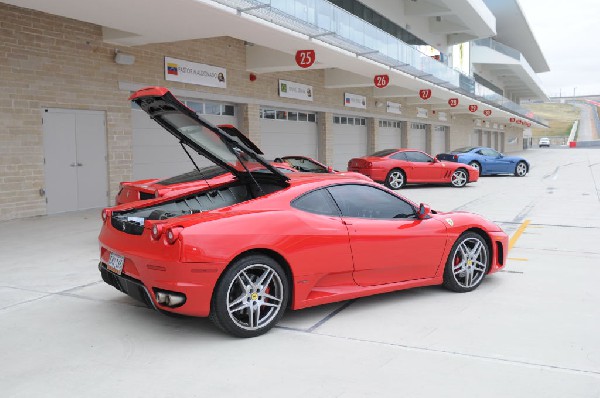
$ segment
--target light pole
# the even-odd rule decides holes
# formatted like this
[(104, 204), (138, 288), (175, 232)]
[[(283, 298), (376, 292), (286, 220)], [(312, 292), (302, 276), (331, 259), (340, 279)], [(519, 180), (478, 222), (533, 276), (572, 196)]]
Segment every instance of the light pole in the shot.
[(573, 90), (573, 97), (575, 97), (576, 88), (578, 87), (574, 87)]

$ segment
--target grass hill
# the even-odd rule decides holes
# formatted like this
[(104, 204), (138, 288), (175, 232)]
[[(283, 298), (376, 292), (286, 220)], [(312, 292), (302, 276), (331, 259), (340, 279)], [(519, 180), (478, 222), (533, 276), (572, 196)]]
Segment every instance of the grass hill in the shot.
[(532, 128), (532, 134), (534, 137), (549, 136), (569, 136), (574, 121), (578, 120), (580, 116), (580, 109), (570, 104), (554, 103), (531, 103), (529, 104), (523, 104), (523, 106), (532, 111), (537, 116), (547, 121), (549, 125), (549, 129), (539, 128)]

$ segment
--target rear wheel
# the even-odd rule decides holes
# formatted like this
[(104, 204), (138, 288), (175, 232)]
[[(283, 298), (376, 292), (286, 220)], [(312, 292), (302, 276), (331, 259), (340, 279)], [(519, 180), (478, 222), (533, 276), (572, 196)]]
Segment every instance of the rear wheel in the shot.
[(395, 190), (402, 188), (406, 183), (406, 177), (404, 172), (400, 169), (392, 169), (386, 177), (385, 184), (388, 188)]
[(459, 168), (452, 174), (451, 179), (451, 183), (453, 187), (457, 187), (458, 188), (463, 187), (467, 184), (468, 180), (468, 175), (465, 169)]
[(265, 333), (273, 327), (283, 315), (288, 303), (289, 291), (288, 281), (282, 268), (274, 259), (263, 255), (251, 255), (235, 261), (225, 272), (217, 284), (212, 300), (210, 318), (216, 325), (226, 332), (237, 337), (255, 337)]
[(486, 241), (479, 234), (472, 232), (467, 232), (460, 236), (454, 244), (449, 255), (444, 272), (443, 285), (450, 290), (457, 292), (468, 292), (477, 288), (481, 283), (487, 272), (490, 262), (490, 252)]
[(476, 161), (471, 161), (473, 162), (468, 163), (468, 165), (476, 169), (481, 173), (481, 168), (480, 164)]
[(522, 161), (521, 161), (517, 163), (515, 170), (515, 176), (522, 177), (526, 175), (528, 171), (528, 169), (526, 163)]

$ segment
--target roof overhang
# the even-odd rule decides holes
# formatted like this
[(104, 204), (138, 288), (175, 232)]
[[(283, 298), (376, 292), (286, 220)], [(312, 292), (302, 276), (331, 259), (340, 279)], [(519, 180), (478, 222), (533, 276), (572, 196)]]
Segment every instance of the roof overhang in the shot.
[(550, 69), (542, 51), (517, 0), (484, 0), (490, 10), (496, 15), (497, 19), (495, 40), (505, 44), (521, 52), (536, 73), (541, 73), (549, 71)]

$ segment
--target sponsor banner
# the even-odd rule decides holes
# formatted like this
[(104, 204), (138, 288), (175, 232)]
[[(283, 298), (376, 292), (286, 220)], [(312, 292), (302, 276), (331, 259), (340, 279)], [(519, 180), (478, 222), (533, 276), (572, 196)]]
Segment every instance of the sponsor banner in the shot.
[(399, 103), (398, 103), (387, 101), (387, 112), (390, 113), (398, 114), (402, 114), (401, 108), (401, 104)]
[(226, 69), (219, 67), (182, 60), (168, 57), (164, 57), (165, 80), (219, 88), (226, 88)]
[(306, 85), (285, 80), (279, 80), (279, 96), (285, 98), (289, 98), (307, 101), (313, 101), (313, 87), (309, 85)]
[(345, 93), (344, 96), (344, 106), (347, 107), (351, 107), (355, 108), (366, 109), (366, 97), (364, 96), (349, 93)]
[(447, 113), (445, 112), (438, 112), (438, 117), (440, 121), (447, 121)]
[(517, 143), (518, 140), (517, 137), (513, 137), (507, 140), (508, 144), (513, 144)]
[(427, 118), (428, 116), (428, 110), (424, 108), (421, 108), (417, 107), (417, 114), (416, 116), (420, 118)]
[(495, 122), (492, 126), (493, 129), (497, 129), (498, 128), (498, 124), (496, 123)]

